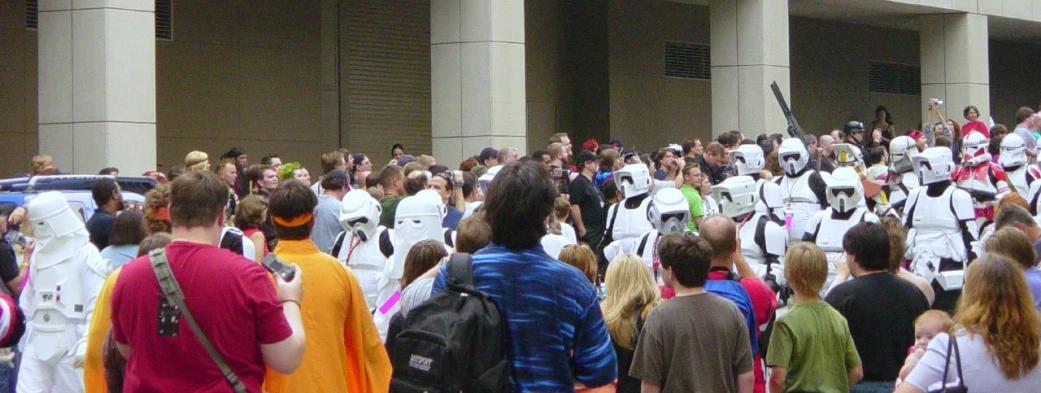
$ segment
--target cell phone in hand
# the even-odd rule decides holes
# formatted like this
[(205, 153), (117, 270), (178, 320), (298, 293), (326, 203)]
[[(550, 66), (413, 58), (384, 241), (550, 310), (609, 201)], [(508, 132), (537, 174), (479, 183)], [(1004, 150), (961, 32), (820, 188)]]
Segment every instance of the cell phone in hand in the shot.
[(289, 282), (295, 277), (296, 269), (285, 263), (274, 254), (272, 253), (265, 256), (260, 263), (270, 272), (279, 275), (284, 281)]

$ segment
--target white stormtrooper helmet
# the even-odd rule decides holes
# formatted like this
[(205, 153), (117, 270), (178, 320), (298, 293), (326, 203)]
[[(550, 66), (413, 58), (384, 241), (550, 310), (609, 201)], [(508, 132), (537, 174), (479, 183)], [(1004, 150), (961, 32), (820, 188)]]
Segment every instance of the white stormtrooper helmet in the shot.
[(625, 198), (633, 197), (645, 194), (650, 191), (651, 177), (648, 168), (646, 164), (639, 163), (626, 165), (614, 173), (614, 179), (619, 189), (623, 191)]
[(31, 224), (37, 243), (37, 249), (41, 249), (53, 240), (64, 237), (79, 231), (85, 231), (85, 227), (81, 217), (71, 210), (67, 201), (60, 192), (53, 191), (41, 193), (27, 203), (28, 219)]
[(339, 218), (342, 226), (346, 230), (350, 231), (362, 241), (366, 241), (372, 237), (378, 228), (382, 207), (367, 191), (356, 189), (348, 192), (342, 200)]
[(730, 151), (730, 158), (737, 170), (739, 176), (756, 174), (765, 168), (765, 159), (762, 148), (757, 145), (750, 145), (741, 145), (736, 149)]
[(975, 166), (990, 161), (990, 155), (987, 151), (989, 143), (982, 133), (973, 131), (963, 138), (962, 145), (962, 158), (966, 166)]
[(915, 170), (919, 177), (922, 185), (926, 185), (951, 180), (951, 175), (956, 165), (953, 163), (951, 150), (945, 147), (932, 147), (925, 150), (917, 156), (912, 158), (912, 162)]
[(1004, 168), (1011, 168), (1023, 165), (1027, 163), (1026, 148), (1024, 140), (1018, 135), (1013, 133), (1009, 133), (1001, 140), (1000, 149), (999, 164)]
[(778, 158), (785, 174), (789, 176), (795, 176), (801, 172), (807, 165), (809, 161), (809, 153), (801, 140), (797, 138), (790, 138), (783, 141), (778, 150)]
[(683, 232), (689, 224), (690, 216), (689, 205), (682, 192), (674, 188), (667, 188), (659, 191), (655, 194), (648, 206), (647, 217), (652, 226), (660, 232), (664, 234), (679, 233)]
[(889, 146), (890, 160), (890, 169), (897, 174), (902, 174), (913, 170), (912, 158), (918, 155), (917, 147), (914, 139), (908, 136), (899, 136), (891, 141)]
[(849, 167), (842, 167), (834, 170), (831, 176), (824, 176), (827, 184), (826, 191), (826, 197), (833, 210), (840, 213), (846, 213), (855, 209), (863, 197), (863, 188), (860, 177), (854, 169)]
[(770, 181), (762, 181), (759, 183), (758, 196), (758, 201), (756, 204), (756, 211), (767, 214), (772, 220), (783, 220), (785, 215), (783, 199), (781, 189), (779, 185)]
[(833, 145), (836, 158), (836, 166), (847, 167), (854, 167), (863, 166), (864, 162), (863, 154), (859, 147), (851, 144), (844, 144), (837, 144)]
[(494, 178), (500, 171), (504, 165), (498, 165), (488, 169), (486, 173), (477, 179), (478, 185), (482, 192), (486, 194), (490, 185)]
[(414, 245), (423, 240), (435, 240), (444, 243), (444, 231), (442, 227), (442, 221), (444, 217), (444, 209), (440, 202), (440, 198), (437, 193), (431, 190), (435, 197), (436, 201), (427, 194), (419, 195), (428, 190), (424, 190), (416, 195), (404, 198), (398, 205), (395, 214), (395, 225), (393, 235), (394, 248), (393, 263), (388, 274), (389, 278), (400, 279), (403, 273), (405, 256)]
[(719, 184), (712, 187), (712, 195), (719, 205), (719, 211), (728, 217), (735, 218), (754, 211), (758, 197), (756, 189), (756, 181), (749, 176), (737, 176), (726, 179)]

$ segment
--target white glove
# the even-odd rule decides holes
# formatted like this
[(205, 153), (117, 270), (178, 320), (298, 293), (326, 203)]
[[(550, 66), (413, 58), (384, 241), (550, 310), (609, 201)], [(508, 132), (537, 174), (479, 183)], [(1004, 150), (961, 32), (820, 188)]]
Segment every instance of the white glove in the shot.
[(86, 353), (87, 347), (86, 340), (86, 336), (77, 341), (67, 354), (67, 356), (72, 356), (72, 364), (74, 368), (80, 369), (84, 367), (84, 361)]

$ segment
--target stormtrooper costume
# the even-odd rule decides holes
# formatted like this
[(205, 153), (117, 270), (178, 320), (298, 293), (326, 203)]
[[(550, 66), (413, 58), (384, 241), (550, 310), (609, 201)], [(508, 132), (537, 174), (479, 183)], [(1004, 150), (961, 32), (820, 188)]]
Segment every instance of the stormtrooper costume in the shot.
[(902, 211), (909, 194), (920, 186), (920, 181), (913, 168), (912, 159), (919, 154), (914, 139), (907, 136), (900, 136), (891, 140), (889, 150), (891, 159), (889, 164), (890, 172), (886, 186), (888, 192), (890, 205), (895, 211)]
[(1018, 135), (1013, 133), (1007, 135), (1002, 139), (1000, 147), (1001, 152), (998, 162), (1007, 176), (1008, 182), (1011, 189), (1023, 196), (1030, 202), (1035, 195), (1029, 193), (1036, 180), (1041, 178), (1041, 170), (1038, 166), (1029, 164), (1026, 154), (1026, 146), (1024, 140)]
[(356, 275), (370, 310), (375, 310), (379, 293), (379, 283), (387, 264), (388, 258), (393, 255), (393, 240), (391, 240), (391, 231), (379, 224), (379, 218), (382, 211), (380, 204), (365, 191), (356, 189), (348, 192), (342, 200), (339, 218), (344, 231), (337, 236), (331, 254)]
[(46, 192), (38, 195), (28, 203), (28, 219), (37, 238), (36, 246), (30, 261), (29, 280), (21, 295), (19, 303), (28, 320), (27, 332), (23, 345), (23, 353), (17, 387), (18, 392), (83, 392), (82, 369), (74, 369), (74, 364), (82, 364), (89, 321), (98, 295), (111, 268), (92, 243), (82, 221), (71, 209), (60, 192)]
[(824, 176), (827, 183), (827, 197), (830, 205), (830, 209), (823, 210), (813, 215), (807, 225), (802, 240), (816, 244), (825, 254), (828, 260), (828, 277), (823, 288), (828, 290), (834, 280), (836, 263), (843, 262), (838, 260), (844, 250), (842, 242), (847, 231), (854, 226), (862, 222), (879, 222), (878, 217), (860, 204), (863, 199), (863, 190), (860, 177), (852, 167), (839, 167), (829, 176)]
[(244, 233), (239, 229), (235, 227), (223, 226), (219, 247), (243, 256), (248, 259), (256, 261), (256, 255), (255, 246), (251, 240), (245, 237)]
[(820, 173), (809, 166), (809, 153), (800, 138), (789, 138), (782, 143), (778, 150), (778, 157), (784, 172), (784, 176), (777, 180), (784, 205), (785, 221), (785, 226), (789, 233), (789, 241), (795, 241), (801, 238), (810, 217), (817, 212), (828, 207), (828, 203), (825, 194), (826, 185)]
[[(415, 195), (405, 198), (399, 203), (395, 215), (395, 226), (393, 234), (393, 253), (383, 271), (378, 283), (378, 294), (376, 304), (376, 311), (373, 318), (381, 338), (385, 342), (391, 318), (400, 310), (400, 281), (403, 277), (405, 259), (412, 246), (424, 240), (433, 240), (444, 243), (447, 236), (441, 224), (447, 210), (441, 202), (440, 196), (434, 190), (423, 190)], [(446, 244), (446, 249), (450, 254), (451, 250)]]
[(968, 192), (952, 184), (951, 175), (954, 168), (950, 150), (944, 147), (933, 147), (926, 150), (913, 159), (914, 168), (922, 182), (923, 186), (911, 192), (905, 205), (903, 214), (904, 226), (908, 229), (906, 258), (911, 260), (910, 270), (929, 281), (937, 294), (932, 308), (952, 311), (961, 291), (965, 264), (976, 256), (971, 244), (976, 241), (978, 232), (972, 200)]
[(620, 189), (624, 192), (625, 199), (621, 202), (611, 206), (607, 212), (605, 236), (602, 244), (609, 245), (613, 242), (625, 239), (638, 237), (652, 229), (648, 216), (649, 194), (652, 179), (648, 168), (644, 163), (627, 165), (614, 173), (614, 180)]
[(987, 151), (988, 141), (980, 132), (970, 132), (963, 140), (963, 155), (962, 164), (955, 169), (951, 175), (957, 187), (968, 192), (973, 201), (974, 211), (978, 227), (993, 219), (997, 202), (1010, 191), (1007, 181), (1006, 174), (1001, 165), (991, 163), (991, 156)]
[(661, 278), (658, 273), (659, 263), (657, 252), (658, 241), (666, 234), (685, 232), (690, 220), (689, 204), (681, 191), (674, 188), (665, 188), (655, 194), (648, 204), (647, 211), (647, 220), (653, 228), (640, 236), (632, 238), (627, 238), (612, 243), (603, 250), (609, 261), (624, 253), (634, 254), (642, 259), (657, 281)]

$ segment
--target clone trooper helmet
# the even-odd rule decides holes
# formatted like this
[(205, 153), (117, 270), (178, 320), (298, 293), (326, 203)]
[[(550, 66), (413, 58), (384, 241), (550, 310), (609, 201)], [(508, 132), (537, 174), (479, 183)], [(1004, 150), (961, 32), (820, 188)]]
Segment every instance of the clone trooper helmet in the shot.
[(74, 233), (78, 231), (85, 231), (85, 227), (81, 218), (71, 210), (68, 203), (60, 192), (53, 191), (39, 194), (27, 204), (28, 218), (32, 226), (33, 232), (37, 239), (38, 249), (45, 247), (51, 241)]
[(952, 158), (951, 150), (945, 147), (933, 147), (927, 149), (912, 159), (913, 166), (921, 181), (922, 185), (926, 185), (950, 180), (953, 171), (955, 167)]
[(758, 202), (756, 206), (757, 211), (767, 214), (771, 219), (778, 220), (783, 220), (785, 216), (783, 199), (781, 189), (779, 185), (770, 181), (761, 181), (758, 192)]
[(1018, 134), (1010, 133), (1003, 138), (1000, 145), (1000, 149), (999, 164), (1005, 168), (1010, 168), (1020, 166), (1026, 164), (1027, 160), (1024, 140)]
[(864, 165), (864, 160), (862, 152), (859, 147), (851, 144), (834, 144), (834, 150), (837, 158), (836, 162), (837, 166), (846, 167), (856, 167)]
[(651, 183), (651, 177), (647, 165), (642, 163), (626, 165), (619, 170), (615, 172), (614, 179), (619, 188), (624, 192), (624, 196), (628, 198), (645, 194), (649, 191)]
[(900, 136), (890, 141), (889, 150), (891, 156), (890, 163), (890, 168), (894, 173), (899, 174), (910, 172), (913, 168), (911, 161), (913, 157), (917, 156), (919, 153), (914, 139), (908, 136)]
[(344, 197), (341, 203), (340, 215), (339, 217), (342, 227), (352, 233), (364, 242), (371, 238), (375, 233), (379, 225), (379, 220), (382, 210), (380, 204), (365, 191), (359, 189), (355, 189), (348, 192)]
[(756, 203), (758, 199), (756, 189), (756, 181), (749, 176), (738, 176), (729, 178), (719, 184), (712, 187), (712, 191), (713, 197), (719, 205), (719, 211), (728, 217), (735, 218), (754, 211)]
[(962, 152), (963, 160), (967, 161), (967, 163), (973, 163), (977, 165), (983, 161), (989, 161), (989, 154), (987, 153), (988, 141), (981, 132), (968, 132), (970, 133), (963, 138), (962, 147)]
[(417, 194), (403, 199), (399, 204), (395, 213), (395, 225), (393, 235), (394, 248), (393, 263), (388, 274), (390, 278), (399, 279), (403, 274), (404, 260), (409, 250), (417, 243), (424, 240), (434, 240), (444, 243), (444, 232), (442, 226), (442, 221), (444, 217), (444, 209), (436, 192), (429, 190), (436, 196), (436, 201), (427, 194), (422, 195), (427, 189)]
[(741, 145), (736, 149), (730, 151), (730, 155), (731, 161), (736, 168), (739, 176), (756, 174), (765, 168), (765, 160), (762, 148), (757, 145), (750, 145)]
[(827, 184), (826, 191), (826, 197), (832, 209), (840, 213), (846, 213), (855, 209), (863, 197), (862, 183), (860, 177), (854, 169), (849, 167), (842, 167), (834, 170), (831, 176), (824, 176)]
[(486, 173), (478, 178), (478, 185), (482, 192), (486, 194), (490, 185), (494, 178), (500, 171), (504, 165), (498, 165), (488, 169)]
[(785, 174), (789, 176), (795, 176), (801, 172), (807, 165), (809, 161), (809, 153), (801, 140), (797, 138), (791, 138), (784, 140), (778, 150), (778, 158)]
[(652, 226), (661, 233), (666, 234), (683, 232), (689, 224), (690, 216), (689, 205), (682, 192), (674, 188), (668, 188), (658, 191), (648, 205), (647, 217)]

